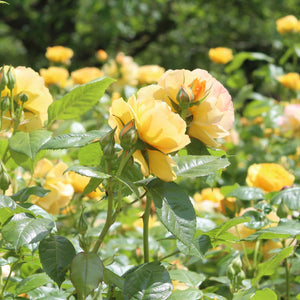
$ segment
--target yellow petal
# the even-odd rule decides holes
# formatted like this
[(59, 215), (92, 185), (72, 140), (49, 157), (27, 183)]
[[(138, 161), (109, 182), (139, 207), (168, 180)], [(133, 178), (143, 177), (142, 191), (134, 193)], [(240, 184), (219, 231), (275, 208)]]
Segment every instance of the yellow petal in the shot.
[(45, 158), (39, 160), (36, 165), (35, 167), (33, 176), (36, 177), (42, 178), (43, 177), (53, 168), (53, 163), (49, 160)]

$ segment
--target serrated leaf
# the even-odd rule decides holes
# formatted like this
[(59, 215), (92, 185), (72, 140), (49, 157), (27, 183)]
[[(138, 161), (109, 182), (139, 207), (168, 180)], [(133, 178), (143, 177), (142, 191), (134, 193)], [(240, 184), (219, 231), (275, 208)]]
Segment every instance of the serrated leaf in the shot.
[(36, 219), (27, 217), (25, 213), (21, 213), (13, 216), (11, 220), (2, 228), (2, 235), (4, 239), (12, 244), (16, 249), (23, 246), (41, 241), (43, 238), (49, 234), (54, 226), (54, 221), (47, 219)]
[(35, 274), (31, 275), (24, 279), (19, 282), (16, 287), (15, 292), (16, 295), (23, 293), (26, 293), (39, 287), (47, 283), (51, 282), (50, 278), (44, 273), (37, 273), (39, 274)]
[(34, 187), (29, 187), (22, 189), (15, 194), (11, 196), (12, 199), (19, 202), (23, 202), (27, 201), (30, 195), (35, 195), (39, 197), (45, 197), (50, 191), (51, 190), (47, 190), (39, 186), (32, 186)]
[(260, 188), (248, 187), (239, 186), (230, 192), (225, 196), (230, 197), (235, 197), (239, 199), (248, 201), (255, 200), (263, 199), (265, 198), (265, 194)]
[(206, 252), (212, 247), (210, 239), (207, 235), (202, 235), (193, 239), (193, 241), (188, 245), (186, 245), (179, 241), (177, 241), (177, 246), (180, 251), (186, 255), (197, 256), (202, 258), (203, 259)]
[(92, 252), (87, 253), (81, 252), (74, 257), (71, 264), (71, 280), (77, 291), (79, 299), (85, 299), (93, 290), (97, 288), (99, 284), (103, 279), (103, 272), (104, 268), (101, 260), (97, 254)]
[(82, 147), (87, 145), (95, 141), (99, 141), (101, 137), (105, 134), (105, 132), (100, 130), (94, 130), (84, 133), (70, 133), (57, 136), (51, 139), (40, 148), (39, 151), (44, 149), (49, 150), (66, 149), (74, 147)]
[(4, 195), (0, 195), (0, 225), (1, 225), (10, 217), (15, 214), (16, 204), (10, 197)]
[(171, 158), (177, 163), (177, 168), (175, 168), (175, 172), (177, 176), (186, 177), (193, 177), (206, 176), (215, 172), (221, 169), (223, 169), (230, 165), (230, 164), (227, 158), (222, 158), (214, 156), (204, 156), (189, 155), (187, 156), (177, 156)]
[(206, 278), (207, 277), (203, 274), (200, 274), (192, 271), (180, 269), (176, 269), (178, 270), (173, 270), (169, 271), (170, 276), (171, 280), (176, 280), (182, 282), (191, 287), (198, 287)]
[(203, 293), (201, 290), (194, 288), (187, 288), (189, 289), (181, 290), (174, 290), (170, 297), (169, 296), (168, 300), (180, 300), (184, 299), (193, 300), (197, 300), (202, 299), (203, 295)]
[(100, 171), (96, 168), (92, 167), (76, 166), (71, 166), (64, 172), (72, 171), (79, 174), (83, 176), (94, 178), (102, 179), (106, 179), (110, 177), (112, 177), (108, 174), (104, 173)]
[(152, 263), (147, 263), (140, 266), (133, 271), (129, 272), (125, 275), (125, 280), (124, 284), (123, 293), (124, 300), (136, 299), (141, 300), (152, 299), (163, 300), (167, 299), (170, 295), (172, 291), (172, 286), (169, 274), (165, 268), (157, 262), (150, 262)]
[(281, 202), (282, 201), (286, 204), (289, 209), (297, 211), (300, 211), (300, 200), (299, 202), (300, 196), (300, 187), (292, 187), (294, 188), (289, 188), (281, 191), (279, 192), (270, 199), (272, 205), (277, 204), (278, 206)]
[(264, 288), (266, 289), (256, 291), (254, 295), (254, 296), (251, 297), (251, 300), (277, 300), (278, 298), (276, 294), (271, 289), (267, 288)]
[(104, 268), (104, 282), (107, 284), (112, 284), (116, 286), (117, 287), (122, 290), (124, 285), (124, 278), (121, 277), (113, 272), (109, 269), (108, 268)]
[(176, 183), (172, 182), (164, 182), (158, 179), (154, 179), (156, 180), (151, 181), (147, 186), (148, 191), (151, 195), (155, 205), (157, 214), (160, 220), (171, 233), (185, 245), (189, 245), (192, 241), (195, 233), (196, 227), (196, 217), (194, 209), (192, 204), (189, 198), (185, 193)]
[(94, 106), (100, 99), (103, 95), (106, 89), (111, 83), (115, 81), (114, 79), (107, 77), (101, 77), (103, 78), (96, 79), (83, 85), (81, 85), (75, 88), (58, 100), (54, 102), (49, 106), (48, 111), (48, 116), (49, 124), (56, 120), (63, 120), (76, 118), (80, 116), (86, 112)]
[(59, 288), (65, 279), (65, 275), (72, 260), (76, 254), (75, 249), (73, 245), (67, 238), (60, 236), (51, 236), (42, 240), (39, 245), (39, 256), (44, 270), (50, 278), (54, 280), (58, 284)]
[(79, 149), (78, 156), (79, 162), (81, 165), (92, 166), (96, 166), (100, 164), (103, 153), (101, 148), (100, 143), (91, 143)]
[(24, 154), (30, 158), (33, 161), (35, 157), (41, 146), (47, 142), (51, 138), (52, 134), (52, 132), (41, 129), (37, 130), (36, 130), (28, 132), (18, 132), (12, 136), (9, 140), (9, 145), (10, 149), (18, 153)]

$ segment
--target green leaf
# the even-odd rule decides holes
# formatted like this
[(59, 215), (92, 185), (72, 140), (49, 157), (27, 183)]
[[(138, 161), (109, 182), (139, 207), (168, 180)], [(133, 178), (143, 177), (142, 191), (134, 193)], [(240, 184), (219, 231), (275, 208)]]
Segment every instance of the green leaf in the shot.
[(265, 195), (265, 194), (260, 188), (248, 187), (239, 186), (230, 192), (225, 196), (230, 197), (235, 197), (239, 199), (248, 201), (255, 200), (264, 199)]
[(93, 107), (100, 99), (103, 95), (106, 89), (111, 83), (115, 81), (114, 79), (107, 77), (101, 77), (103, 78), (96, 79), (85, 84), (79, 86), (75, 88), (58, 100), (54, 102), (49, 106), (48, 111), (48, 116), (49, 124), (56, 120), (60, 120), (73, 119), (79, 117)]
[(93, 167), (75, 166), (71, 166), (64, 172), (71, 171), (72, 171), (79, 174), (83, 176), (95, 178), (101, 179), (105, 179), (111, 177), (109, 174), (106, 174), (102, 172), (97, 168)]
[(94, 130), (84, 133), (71, 133), (60, 135), (51, 139), (40, 148), (39, 151), (44, 149), (51, 150), (66, 149), (74, 147), (82, 147), (96, 141), (99, 141), (101, 137), (105, 134), (105, 132), (100, 130)]
[(12, 244), (16, 249), (23, 246), (41, 241), (43, 238), (49, 234), (54, 226), (54, 221), (47, 219), (36, 219), (27, 217), (25, 213), (21, 213), (13, 216), (11, 220), (2, 228), (2, 234), (3, 238)]
[(210, 154), (208, 150), (206, 145), (202, 142), (199, 140), (195, 138), (190, 138), (191, 142), (186, 146), (186, 149), (189, 155), (208, 155)]
[(189, 289), (181, 290), (175, 290), (168, 299), (169, 300), (183, 300), (181, 299), (196, 300), (203, 299), (203, 293), (201, 290), (194, 288), (187, 288)]
[(272, 205), (276, 204), (279, 205), (283, 200), (289, 209), (293, 210), (300, 211), (300, 200), (299, 202), (300, 196), (300, 187), (293, 187), (291, 188), (285, 189), (281, 191), (272, 197), (271, 200), (270, 199)]
[(33, 161), (35, 157), (41, 146), (47, 142), (51, 138), (52, 134), (52, 132), (41, 129), (37, 130), (36, 130), (28, 132), (18, 132), (12, 136), (9, 140), (9, 145), (10, 149), (18, 153), (24, 154), (30, 158)]
[(269, 276), (273, 274), (278, 268), (279, 265), (282, 261), (284, 259), (290, 255), (293, 251), (294, 246), (290, 246), (292, 247), (285, 248), (282, 250), (277, 254), (267, 261), (258, 265), (258, 273), (256, 277), (252, 279), (252, 285), (254, 285), (259, 281), (262, 276)]
[(11, 196), (12, 199), (19, 202), (23, 202), (27, 201), (30, 195), (35, 195), (39, 197), (45, 197), (50, 191), (51, 190), (47, 190), (39, 186), (31, 186), (33, 187), (29, 187), (22, 189), (15, 194)]
[(195, 233), (196, 227), (196, 217), (194, 209), (192, 204), (189, 198), (185, 193), (176, 183), (172, 182), (164, 182), (158, 179), (155, 179), (149, 183), (147, 187), (148, 191), (151, 195), (155, 205), (157, 214), (160, 220), (171, 233), (185, 245), (189, 245), (192, 241)]
[(187, 155), (189, 156), (181, 156), (171, 157), (176, 162), (177, 166), (175, 170), (177, 176), (188, 177), (193, 177), (191, 178), (202, 176), (206, 176), (215, 172), (221, 169), (223, 169), (230, 165), (230, 164), (227, 158), (221, 158), (213, 156), (208, 156), (202, 155), (204, 156)]
[(95, 178), (96, 177), (91, 177), (90, 181), (89, 182), (86, 186), (83, 192), (84, 195), (86, 195), (94, 191), (96, 191), (96, 190), (99, 186), (102, 183), (103, 179)]
[(52, 236), (42, 240), (39, 245), (39, 256), (44, 270), (50, 278), (54, 280), (58, 284), (59, 288), (65, 279), (65, 275), (72, 260), (76, 254), (75, 249), (73, 245), (67, 238), (60, 236), (56, 236), (52, 235)]
[(117, 287), (122, 290), (124, 286), (124, 278), (121, 277), (116, 274), (109, 269), (108, 268), (104, 268), (104, 282), (107, 284), (111, 284), (116, 286)]
[(266, 289), (256, 291), (254, 296), (251, 297), (251, 300), (277, 300), (278, 298), (276, 294), (271, 289), (267, 288), (264, 288)]
[(16, 204), (10, 197), (4, 195), (0, 195), (0, 225), (6, 222), (6, 220), (10, 217), (15, 214)]
[(150, 262), (142, 265), (138, 267), (133, 271), (125, 274), (125, 279), (123, 291), (124, 300), (136, 299), (140, 300), (153, 299), (162, 300), (167, 299), (170, 295), (172, 291), (172, 286), (169, 274), (165, 268), (158, 262)]
[(97, 254), (92, 252), (89, 253), (81, 252), (74, 257), (71, 264), (71, 280), (77, 291), (79, 299), (85, 299), (93, 290), (97, 288), (99, 284), (103, 279), (104, 273), (104, 268), (101, 260)]
[(96, 166), (100, 164), (102, 155), (103, 153), (101, 148), (100, 143), (91, 143), (79, 149), (78, 155), (79, 163), (82, 165), (92, 166)]
[(177, 241), (177, 246), (180, 251), (186, 255), (197, 256), (202, 258), (203, 259), (206, 252), (212, 247), (210, 238), (206, 235), (202, 235), (193, 239), (193, 241), (188, 245), (186, 245), (182, 243), (179, 241)]
[(39, 287), (45, 285), (43, 284), (49, 283), (51, 282), (50, 278), (44, 273), (37, 273), (39, 274), (35, 274), (31, 275), (24, 279), (19, 282), (16, 287), (15, 292), (16, 295), (23, 293), (26, 293)]
[(172, 270), (169, 272), (171, 280), (176, 280), (182, 282), (191, 287), (198, 287), (206, 278), (207, 277), (203, 274), (201, 274), (187, 270), (179, 269), (175, 270)]

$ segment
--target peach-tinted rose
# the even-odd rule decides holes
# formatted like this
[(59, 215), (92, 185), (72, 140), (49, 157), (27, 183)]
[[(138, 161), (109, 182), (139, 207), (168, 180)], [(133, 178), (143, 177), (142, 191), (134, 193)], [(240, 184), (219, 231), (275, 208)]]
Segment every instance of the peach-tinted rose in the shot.
[(222, 47), (218, 47), (216, 48), (211, 48), (209, 51), (209, 58), (214, 62), (220, 64), (226, 64), (232, 60), (233, 58), (233, 54), (231, 49), (229, 48)]
[(143, 65), (145, 66), (140, 66), (138, 70), (138, 80), (140, 84), (147, 84), (156, 83), (161, 77), (165, 71), (165, 69), (157, 65)]
[(292, 185), (294, 181), (295, 177), (283, 168), (281, 165), (273, 163), (263, 163), (261, 164), (254, 164), (249, 167), (246, 180), (248, 186), (260, 188), (266, 192), (280, 191), (283, 187)]
[(296, 17), (292, 15), (287, 15), (289, 16), (286, 16), (277, 20), (276, 23), (277, 30), (280, 34), (284, 34), (285, 33), (294, 31), (294, 30), (297, 25), (298, 21)]
[(108, 57), (108, 56), (107, 52), (102, 49), (99, 49), (97, 52), (96, 56), (99, 61), (102, 62), (106, 61)]
[(291, 72), (277, 78), (280, 83), (287, 88), (293, 90), (297, 91), (300, 90), (300, 76), (299, 74), (295, 72)]
[(41, 69), (40, 72), (41, 75), (44, 79), (45, 83), (47, 86), (52, 85), (52, 84), (57, 85), (63, 88), (66, 87), (67, 83), (67, 80), (69, 76), (69, 74), (68, 70), (62, 67), (50, 67), (47, 69)]
[(300, 137), (300, 104), (290, 104), (285, 107), (284, 112), (284, 116), (280, 117), (278, 121), (280, 128), (283, 133), (289, 133), (294, 135), (292, 136), (296, 136)]
[(143, 174), (147, 177), (151, 172), (164, 181), (172, 181), (177, 177), (172, 169), (173, 162), (167, 154), (181, 149), (190, 142), (189, 137), (185, 134), (186, 128), (186, 124), (177, 114), (173, 113), (169, 107), (165, 102), (152, 99), (153, 98), (138, 99), (133, 95), (126, 103), (122, 98), (113, 101), (112, 106), (110, 111), (109, 124), (112, 128), (116, 128), (116, 139), (119, 140), (119, 135), (124, 126), (134, 119), (137, 131), (140, 139), (150, 146), (146, 148), (142, 151), (138, 150), (133, 155), (135, 159), (141, 166)]
[(50, 61), (59, 63), (70, 64), (70, 59), (73, 57), (74, 53), (72, 49), (62, 46), (54, 46), (52, 47), (47, 47), (46, 54), (45, 53), (46, 58)]
[(103, 72), (99, 69), (95, 67), (86, 67), (73, 71), (71, 74), (71, 76), (73, 80), (76, 84), (84, 84), (94, 79), (105, 76), (104, 75)]

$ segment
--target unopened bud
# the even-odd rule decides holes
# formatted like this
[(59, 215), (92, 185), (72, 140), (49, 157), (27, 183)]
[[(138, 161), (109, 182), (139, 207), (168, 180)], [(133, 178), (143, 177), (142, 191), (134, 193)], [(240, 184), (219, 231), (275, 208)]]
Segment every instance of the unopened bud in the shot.
[(1, 91), (5, 89), (5, 85), (6, 86), (8, 81), (7, 76), (5, 72), (4, 68), (3, 66), (0, 72), (0, 78), (1, 76), (0, 83), (0, 94), (1, 92)]
[(234, 269), (232, 265), (229, 265), (229, 266), (227, 270), (227, 275), (231, 282), (234, 278), (235, 276), (235, 274), (236, 274)]
[(0, 175), (0, 188), (4, 191), (6, 191), (8, 188), (10, 184), (10, 178), (6, 171), (2, 170), (2, 173)]
[(110, 144), (113, 145), (115, 144), (114, 134), (115, 135), (116, 128), (115, 128), (111, 130), (103, 136), (100, 140), (100, 144), (103, 149), (106, 145)]
[(21, 102), (24, 103), (28, 101), (28, 99), (29, 99), (27, 94), (23, 93), (22, 94), (21, 93), (19, 97)]
[(179, 104), (181, 104), (185, 103), (185, 104), (189, 103), (193, 101), (193, 94), (191, 93), (189, 94), (187, 90), (182, 86), (181, 86), (176, 96), (176, 99)]
[(105, 145), (102, 149), (103, 153), (103, 156), (107, 159), (109, 159), (113, 157), (115, 151), (114, 146), (115, 145), (109, 144)]
[(237, 280), (238, 284), (242, 283), (242, 281), (246, 278), (245, 273), (242, 269), (237, 275)]
[(277, 209), (277, 213), (276, 213), (279, 218), (286, 218), (288, 216), (289, 212), (289, 210), (287, 206), (284, 202), (283, 200), (282, 200)]
[(88, 223), (86, 217), (84, 213), (84, 210), (82, 210), (81, 214), (79, 219), (77, 228), (80, 234), (84, 235), (88, 228)]
[(8, 96), (5, 96), (1, 102), (1, 108), (3, 114), (5, 112), (9, 109), (10, 105), (10, 100)]
[(134, 120), (132, 120), (126, 124), (121, 131), (119, 137), (122, 148), (126, 150), (131, 149), (134, 144), (138, 141), (138, 134), (137, 130), (135, 126)]
[(232, 262), (232, 266), (235, 271), (235, 273), (239, 273), (241, 271), (242, 267), (242, 262), (239, 256), (237, 256)]
[(7, 81), (7, 86), (11, 91), (14, 88), (16, 80), (15, 81), (15, 77), (11, 70), (11, 67), (10, 67), (7, 73), (8, 83)]

